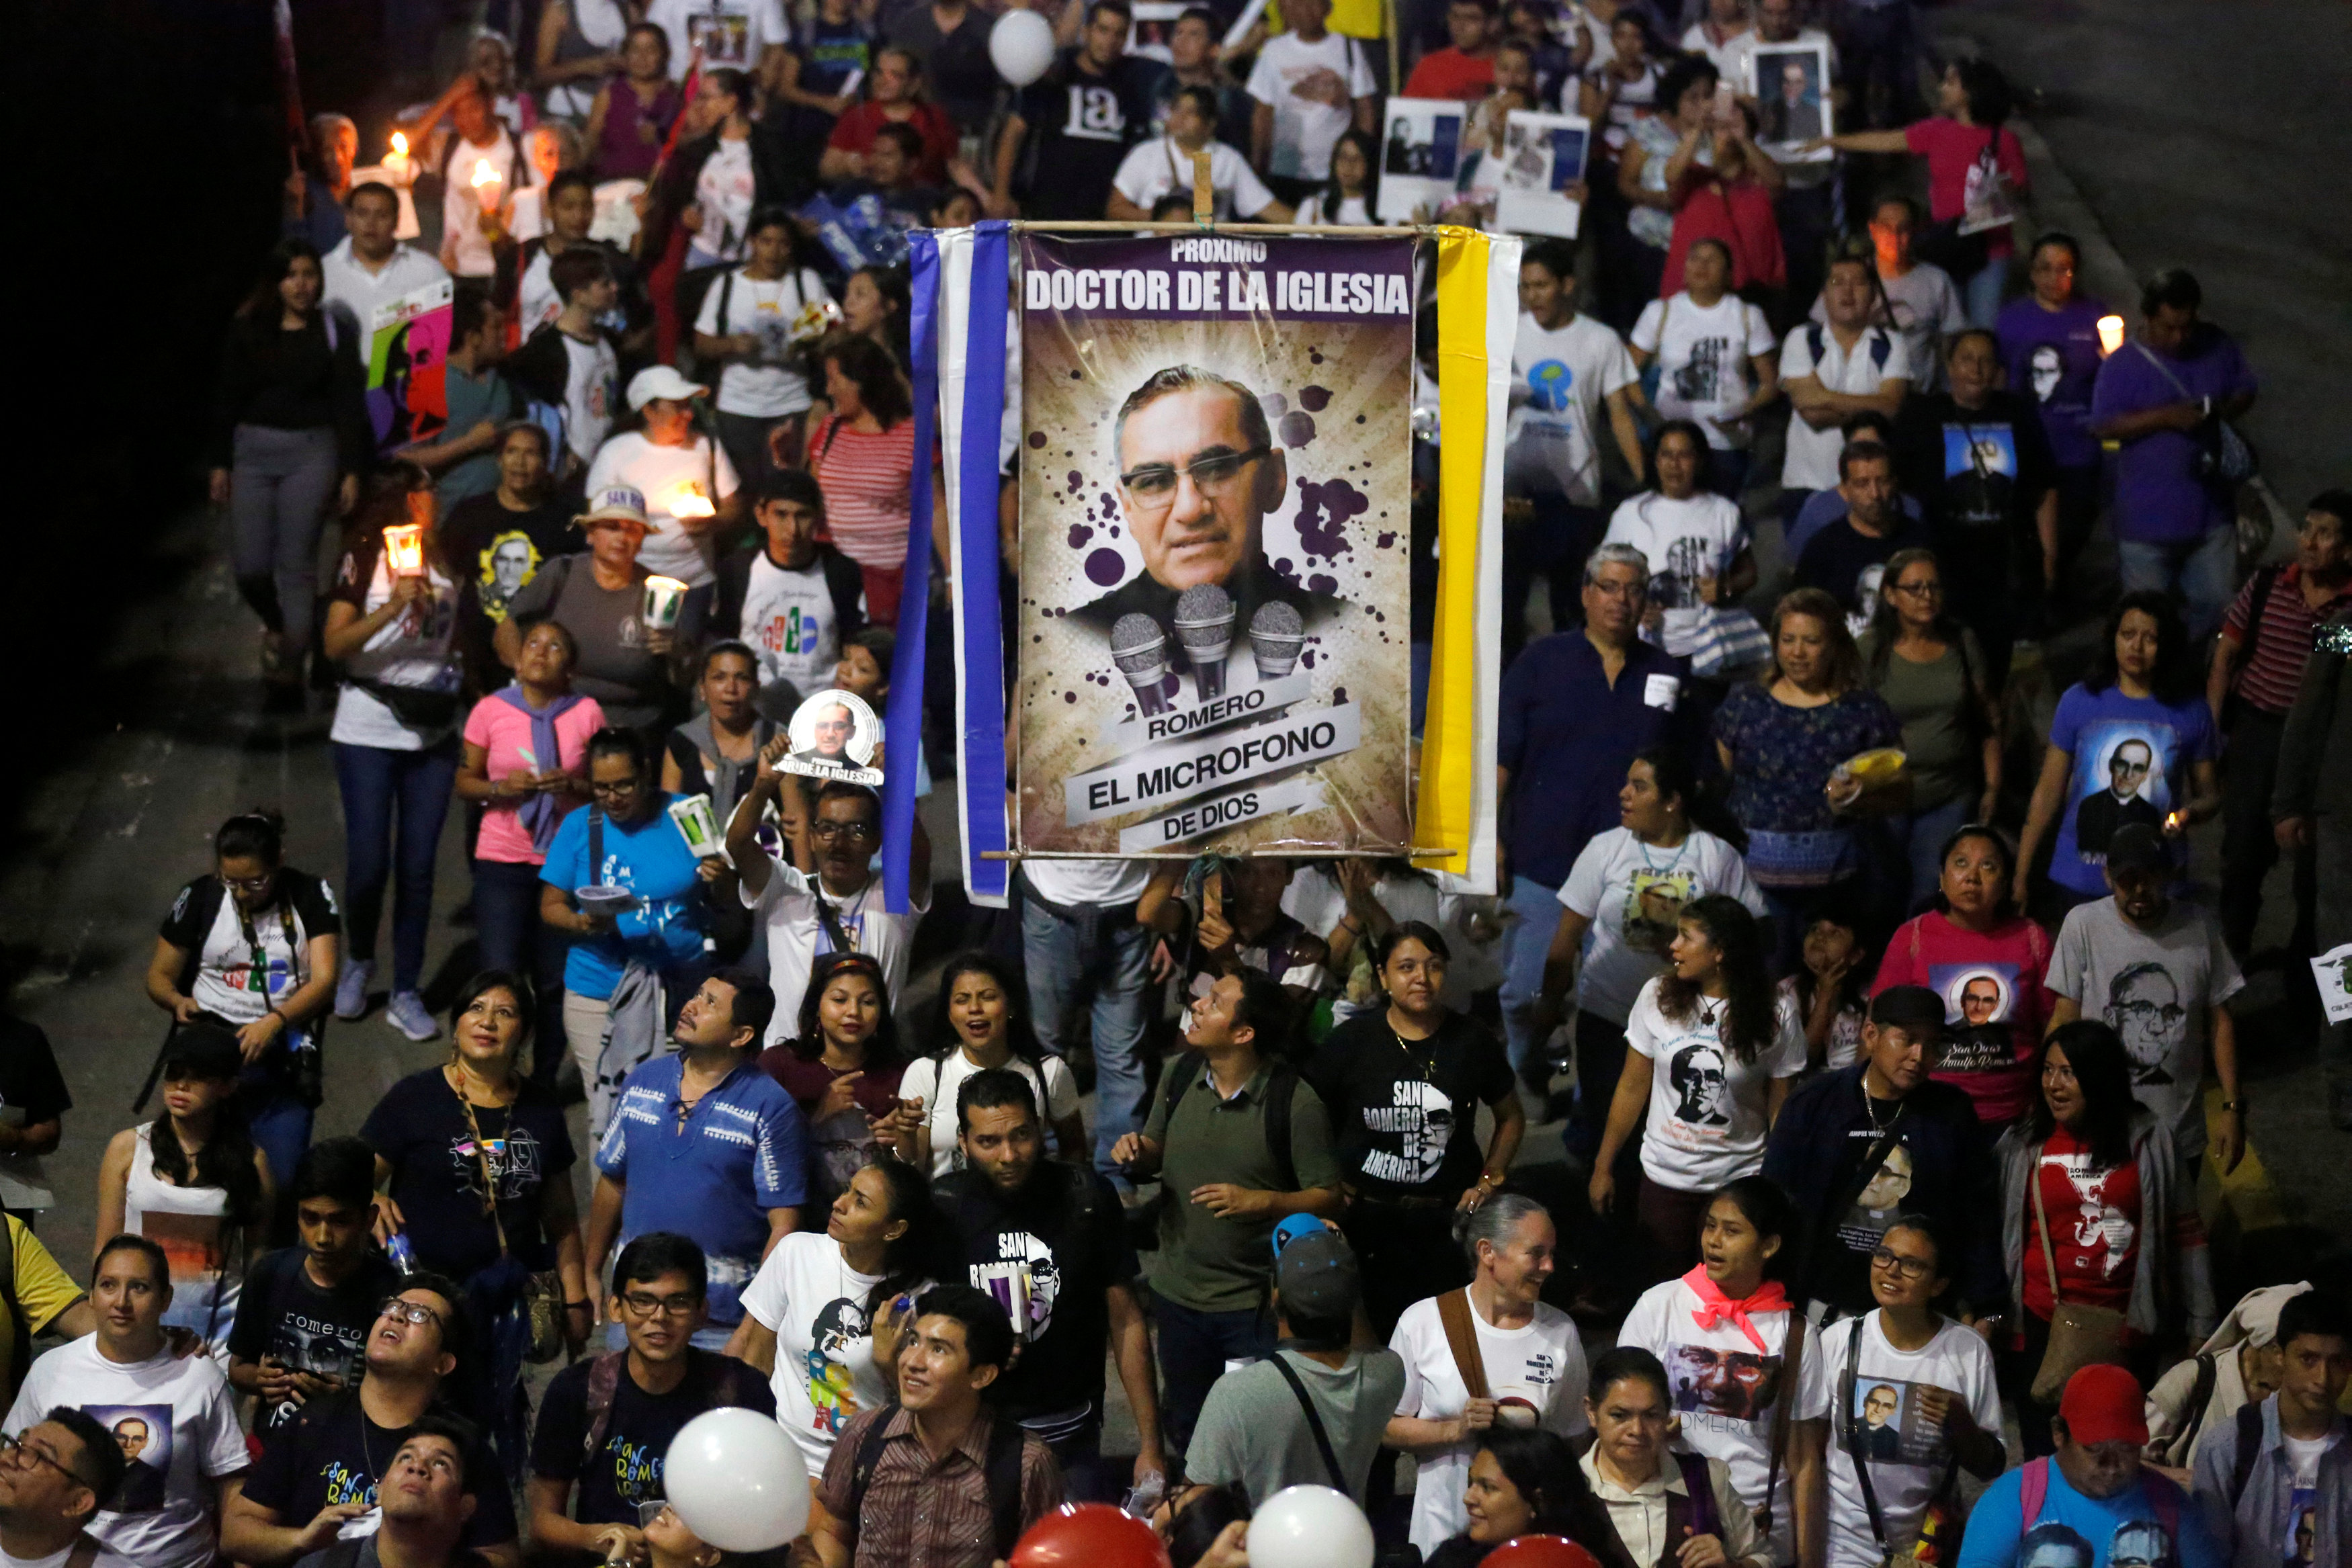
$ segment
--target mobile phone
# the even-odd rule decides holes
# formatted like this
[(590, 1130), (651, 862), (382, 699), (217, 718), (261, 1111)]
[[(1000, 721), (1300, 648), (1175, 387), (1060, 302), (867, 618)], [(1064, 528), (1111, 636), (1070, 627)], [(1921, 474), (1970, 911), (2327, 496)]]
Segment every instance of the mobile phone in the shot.
[(1729, 81), (1719, 79), (1715, 97), (1713, 113), (1716, 119), (1727, 121), (1735, 111), (1735, 89)]

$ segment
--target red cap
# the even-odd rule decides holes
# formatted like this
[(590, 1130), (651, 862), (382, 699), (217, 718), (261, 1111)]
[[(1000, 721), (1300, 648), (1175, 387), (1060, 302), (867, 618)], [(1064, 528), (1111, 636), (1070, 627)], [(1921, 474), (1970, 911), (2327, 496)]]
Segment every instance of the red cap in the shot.
[(2143, 1446), (2148, 1441), (2142, 1391), (2133, 1375), (2122, 1366), (2095, 1364), (2079, 1369), (2067, 1382), (2058, 1410), (2073, 1441), (2083, 1446), (2126, 1441)]

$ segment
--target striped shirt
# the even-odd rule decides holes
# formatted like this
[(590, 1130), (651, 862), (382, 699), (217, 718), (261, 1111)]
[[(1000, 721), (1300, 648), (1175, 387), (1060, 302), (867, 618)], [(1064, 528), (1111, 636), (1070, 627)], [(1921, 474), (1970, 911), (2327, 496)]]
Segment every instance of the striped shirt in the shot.
[[(2237, 695), (2256, 709), (2273, 716), (2284, 715), (2293, 706), (2311, 652), (2318, 622), (2343, 607), (2352, 593), (2339, 593), (2314, 612), (2303, 596), (2300, 563), (2290, 563), (2270, 577), (2266, 599), (2255, 632), (2255, 646), (2246, 650), (2236, 686)], [(2242, 647), (2256, 591), (2264, 585), (2259, 576), (2242, 587), (2224, 617), (2223, 635)]]
[(906, 559), (910, 514), (910, 481), (914, 466), (914, 423), (905, 418), (881, 433), (862, 433), (838, 415), (823, 424), (811, 442), (811, 470), (824, 495), (826, 527), (833, 543), (859, 565), (885, 570), (903, 567)]

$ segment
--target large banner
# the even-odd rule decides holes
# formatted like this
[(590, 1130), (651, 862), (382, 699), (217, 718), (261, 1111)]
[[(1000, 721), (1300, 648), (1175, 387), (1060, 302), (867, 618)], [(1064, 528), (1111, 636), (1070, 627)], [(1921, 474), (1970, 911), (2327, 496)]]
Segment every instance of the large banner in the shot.
[(1412, 240), (1183, 235), (1087, 241), (1024, 236), (1017, 843), (1023, 853), (1404, 852), (1410, 845), (1409, 788), (1411, 396), (1413, 338)]

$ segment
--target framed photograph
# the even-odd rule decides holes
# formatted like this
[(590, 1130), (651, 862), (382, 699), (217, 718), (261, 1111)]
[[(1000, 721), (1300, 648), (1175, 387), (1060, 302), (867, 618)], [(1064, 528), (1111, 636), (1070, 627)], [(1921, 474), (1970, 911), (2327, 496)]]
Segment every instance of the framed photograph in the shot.
[(1465, 153), (1469, 111), (1465, 104), (1453, 100), (1400, 99), (1390, 100), (1382, 144), (1378, 216), (1382, 223), (1412, 222), (1416, 209), (1424, 208), (1432, 215), (1454, 197)]
[(1580, 204), (1569, 191), (1584, 174), (1591, 133), (1590, 122), (1581, 117), (1513, 110), (1507, 123), (1496, 221), (1502, 229), (1513, 233), (1575, 238), (1580, 220)]
[(1801, 143), (1834, 134), (1830, 89), (1829, 45), (1825, 42), (1758, 45), (1749, 57), (1750, 78), (1745, 87), (1757, 101), (1759, 126), (1758, 143), (1780, 162), (1825, 162), (1835, 156), (1827, 147), (1808, 152), (1797, 151)]

